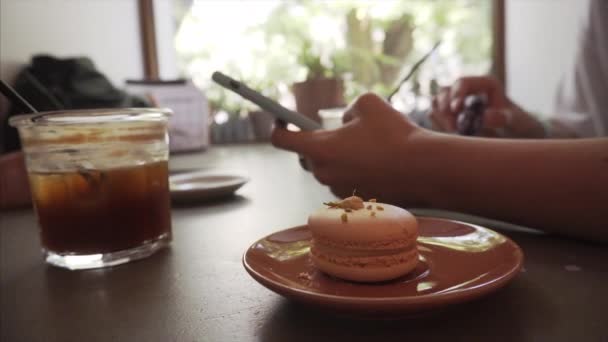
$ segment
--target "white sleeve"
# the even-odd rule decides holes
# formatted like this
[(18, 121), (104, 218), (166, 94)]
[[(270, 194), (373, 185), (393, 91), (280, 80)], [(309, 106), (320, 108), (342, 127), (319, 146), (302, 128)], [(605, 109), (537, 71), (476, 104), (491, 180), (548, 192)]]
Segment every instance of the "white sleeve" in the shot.
[(555, 103), (555, 115), (552, 120), (557, 128), (551, 136), (559, 136), (563, 134), (557, 133), (568, 131), (579, 137), (608, 136), (608, 1), (596, 0), (590, 0), (586, 21), (579, 40), (579, 47), (572, 70), (564, 76), (558, 90)]

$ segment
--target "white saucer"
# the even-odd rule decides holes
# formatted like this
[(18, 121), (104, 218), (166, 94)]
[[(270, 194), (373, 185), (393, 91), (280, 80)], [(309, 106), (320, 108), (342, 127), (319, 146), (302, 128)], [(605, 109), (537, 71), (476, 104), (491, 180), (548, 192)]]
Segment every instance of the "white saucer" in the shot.
[(249, 178), (241, 175), (207, 171), (198, 171), (196, 172), (181, 173), (169, 176), (169, 182), (172, 200), (179, 203), (190, 202), (197, 202), (211, 200), (231, 196), (242, 186), (249, 181)]

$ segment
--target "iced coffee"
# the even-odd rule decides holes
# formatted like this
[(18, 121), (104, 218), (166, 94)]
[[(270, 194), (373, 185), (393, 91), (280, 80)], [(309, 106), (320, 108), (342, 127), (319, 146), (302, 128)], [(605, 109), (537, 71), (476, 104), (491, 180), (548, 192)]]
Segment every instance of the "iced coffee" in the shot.
[(18, 128), (25, 153), (33, 200), (39, 223), (42, 248), (47, 262), (57, 266), (76, 269), (110, 266), (145, 257), (167, 245), (171, 238), (170, 197), (168, 179), (167, 111), (156, 109), (122, 109), (118, 110), (93, 110), (74, 112), (58, 112), (16, 117), (10, 122)]

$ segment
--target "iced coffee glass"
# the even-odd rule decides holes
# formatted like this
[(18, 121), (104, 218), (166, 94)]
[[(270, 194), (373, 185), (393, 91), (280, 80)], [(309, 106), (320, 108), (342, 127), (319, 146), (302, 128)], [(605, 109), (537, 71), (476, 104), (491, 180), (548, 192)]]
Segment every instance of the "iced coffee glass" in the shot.
[(168, 179), (168, 146), (167, 121), (171, 111), (163, 109), (104, 109), (94, 110), (51, 112), (18, 116), (11, 119), (10, 124), (18, 129), (25, 156), (34, 206), (37, 214), (44, 257), (47, 263), (69, 269), (82, 269), (112, 266), (143, 258), (168, 245), (171, 239), (170, 198)]

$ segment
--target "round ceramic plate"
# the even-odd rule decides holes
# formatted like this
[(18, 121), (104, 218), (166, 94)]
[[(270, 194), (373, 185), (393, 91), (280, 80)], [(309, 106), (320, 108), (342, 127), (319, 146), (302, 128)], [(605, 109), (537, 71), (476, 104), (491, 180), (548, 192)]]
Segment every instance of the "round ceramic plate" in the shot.
[(407, 275), (391, 281), (371, 284), (350, 282), (326, 275), (315, 268), (309, 257), (311, 234), (306, 226), (295, 227), (272, 234), (254, 243), (244, 254), (243, 263), (246, 269), (253, 278), (271, 290), (288, 298), (343, 313), (374, 317), (406, 316), (425, 312), (478, 298), (504, 286), (518, 273), (523, 261), (523, 252), (513, 241), (495, 231), (475, 225), (443, 219), (419, 217), (419, 229), (418, 248), (420, 256), (417, 268)]
[(230, 196), (234, 194), (236, 190), (248, 182), (248, 178), (243, 176), (231, 174), (213, 173), (206, 171), (196, 172), (182, 173), (171, 175), (169, 181), (172, 200), (181, 203), (203, 201), (211, 200)]

